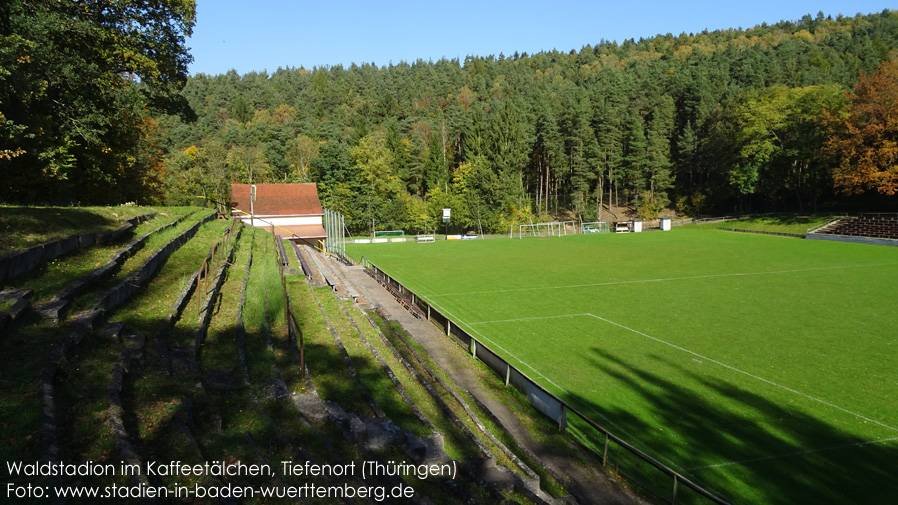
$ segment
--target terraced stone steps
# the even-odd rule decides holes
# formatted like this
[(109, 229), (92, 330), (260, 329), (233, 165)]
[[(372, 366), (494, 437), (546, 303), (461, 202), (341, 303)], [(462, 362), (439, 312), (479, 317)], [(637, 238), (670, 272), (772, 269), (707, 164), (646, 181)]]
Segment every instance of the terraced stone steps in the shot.
[(93, 285), (111, 275), (125, 263), (127, 259), (142, 249), (150, 237), (176, 226), (190, 216), (189, 214), (180, 217), (151, 231), (132, 241), (114, 253), (107, 263), (84, 276), (68, 284), (55, 294), (48, 301), (38, 305), (34, 308), (42, 317), (53, 322), (58, 322), (63, 316), (74, 298), (83, 293)]
[[(80, 306), (104, 307), (103, 311), (78, 313), (55, 326), (30, 315), (28, 321), (17, 323), (11, 340), (0, 339), (0, 354), (23, 364), (14, 371), (0, 370), (0, 409), (24, 411), (21, 419), (3, 415), (4, 428), (16, 433), (39, 433), (35, 440), (17, 442), (8, 447), (13, 460), (131, 463), (220, 460), (270, 464), (279, 470), (265, 477), (200, 477), (197, 482), (210, 486), (233, 485), (266, 486), (302, 485), (305, 480), (279, 472), (281, 460), (340, 463), (370, 461), (455, 462), (467, 478), (402, 479), (387, 475), (365, 480), (349, 479), (351, 485), (413, 485), (418, 493), (413, 503), (499, 503), (512, 496), (525, 503), (546, 502), (532, 497), (521, 498), (520, 479), (495, 461), (491, 441), (478, 450), (479, 438), (459, 416), (460, 406), (440, 410), (436, 403), (452, 399), (447, 392), (430, 394), (377, 338), (373, 327), (354, 307), (364, 293), (338, 300), (330, 289), (312, 288), (304, 276), (288, 275), (287, 284), (294, 310), (303, 314), (306, 344), (318, 347), (306, 357), (307, 371), (303, 379), (296, 345), (287, 335), (277, 264), (277, 243), (270, 234), (252, 229), (231, 236), (214, 268), (198, 269), (230, 223), (214, 221), (203, 224), (165, 259), (154, 259), (161, 247), (145, 251), (116, 281), (135, 281), (137, 271), (143, 286), (108, 307), (97, 283), (76, 297)], [(164, 476), (117, 476), (100, 480), (100, 484), (186, 485), (194, 481)], [(324, 258), (322, 264), (348, 295), (346, 270)], [(75, 480), (64, 477), (47, 485), (73, 484)], [(344, 484), (338, 479), (319, 479), (316, 484)], [(351, 363), (359, 382), (347, 380)], [(356, 499), (345, 503), (370, 503), (374, 500)], [(191, 226), (185, 222), (172, 236)], [(459, 419), (447, 422), (448, 411)], [(42, 393), (32, 389), (39, 379)], [(24, 343), (38, 342), (26, 350)]]
[[(8, 364), (0, 376), (0, 410), (10, 413), (4, 416), (4, 430), (10, 433), (37, 433), (37, 436), (19, 436), (20, 442), (6, 447), (19, 460), (38, 460), (44, 458), (67, 458), (73, 454), (70, 439), (94, 439), (92, 434), (86, 437), (74, 428), (75, 417), (70, 414), (71, 409), (96, 404), (92, 402), (106, 397), (103, 393), (91, 395), (91, 391), (105, 391), (106, 381), (101, 374), (91, 379), (92, 387), (81, 387), (80, 379), (86, 371), (80, 370), (86, 356), (103, 356), (102, 361), (108, 364), (115, 361), (118, 356), (117, 341), (106, 336), (101, 323), (102, 313), (95, 311), (77, 315), (57, 325), (49, 324), (30, 314), (21, 324), (16, 324), (1, 342), (0, 354)], [(37, 381), (41, 382), (38, 390), (30, 390)], [(98, 412), (105, 411), (105, 407), (97, 407)], [(88, 292), (96, 293), (96, 287)], [(91, 373), (96, 369), (91, 366)]]
[[(451, 386), (433, 373), (415, 353), (415, 366), (407, 361), (386, 337), (370, 316), (349, 301), (344, 301), (340, 307), (354, 329), (358, 337), (381, 364), (400, 391), (404, 390), (396, 377), (401, 369), (406, 381), (410, 381), (416, 388), (422, 388), (439, 407), (440, 415), (452, 420), (455, 429), (461, 431), (477, 448), (483, 458), (472, 460), (464, 465), (471, 478), (505, 492), (513, 490), (526, 492), (535, 502), (552, 502), (553, 498), (539, 489), (539, 476), (534, 472), (487, 429), (473, 410), (455, 390), (457, 385)], [(331, 264), (341, 274), (341, 278), (351, 279), (345, 270), (354, 268), (334, 260)], [(495, 453), (501, 457), (505, 465), (509, 465), (519, 475), (514, 475), (504, 466), (497, 466)], [(359, 291), (365, 291), (360, 287), (354, 287)], [(366, 339), (366, 333), (373, 336)], [(390, 363), (385, 362), (388, 356)], [(452, 402), (452, 407), (446, 402)]]
[[(448, 401), (452, 401), (460, 410), (459, 415), (465, 416), (476, 428), (478, 435), (490, 447), (489, 452), (502, 456), (509, 468), (513, 468), (517, 475), (504, 478), (517, 490), (527, 493), (536, 502), (552, 503), (554, 499), (540, 489), (540, 478), (536, 473), (490, 431), (486, 427), (474, 410), (459, 393), (460, 389), (457, 384), (450, 384), (432, 369), (402, 335), (396, 331), (385, 320), (381, 320), (390, 331), (390, 339), (368, 313), (362, 312), (368, 322), (375, 330), (383, 343), (406, 368), (430, 391), (440, 390), (441, 394), (449, 396)], [(393, 344), (392, 339), (398, 339), (402, 348), (402, 352)], [(489, 414), (483, 405), (478, 404), (477, 409)], [(372, 317), (380, 317), (380, 313)], [(536, 461), (536, 457), (530, 459)]]
[(115, 242), (120, 237), (142, 222), (155, 217), (156, 213), (147, 213), (127, 220), (117, 229), (96, 233), (78, 234), (36, 245), (0, 258), (0, 283), (27, 274), (42, 264), (63, 256), (77, 249), (89, 248), (95, 245)]
[(855, 217), (847, 217), (818, 230), (814, 233), (823, 234), (890, 239), (898, 239), (898, 215), (863, 215)]
[[(103, 427), (104, 418), (91, 416), (90, 412), (103, 412), (103, 398), (109, 398), (110, 406), (115, 410), (117, 396), (111, 392), (104, 396), (101, 391), (111, 391), (117, 375), (125, 373), (129, 367), (119, 368), (114, 365), (110, 368), (110, 363), (131, 363), (130, 359), (132, 342), (120, 342), (118, 337), (124, 325), (111, 325), (112, 331), (99, 330), (94, 321), (93, 336), (73, 352), (66, 353), (72, 355), (66, 368), (60, 370), (61, 376), (55, 385), (54, 396), (63, 400), (57, 407), (57, 418), (66, 420), (58, 430), (60, 438), (76, 443), (67, 442), (67, 458), (99, 459), (99, 455), (115, 447), (125, 448), (123, 433)], [(129, 278), (139, 275), (148, 282), (163, 268), (168, 257), (177, 252), (204, 224), (200, 221), (154, 253)], [(112, 416), (110, 426), (125, 426), (124, 415), (121, 411), (118, 419)], [(129, 303), (131, 294), (117, 299), (119, 306)], [(113, 378), (107, 383), (103, 383), (104, 372)], [(122, 457), (133, 458), (133, 454), (125, 449)], [(94, 311), (90, 314), (98, 314), (102, 311)], [(116, 388), (121, 391), (121, 384)], [(113, 315), (111, 311), (105, 315)]]

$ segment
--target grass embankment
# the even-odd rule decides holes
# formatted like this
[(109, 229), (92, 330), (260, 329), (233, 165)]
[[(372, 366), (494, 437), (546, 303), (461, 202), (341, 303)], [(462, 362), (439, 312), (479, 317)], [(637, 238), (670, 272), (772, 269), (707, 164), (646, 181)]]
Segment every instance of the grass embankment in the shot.
[(703, 229), (731, 228), (733, 229), (804, 235), (810, 230), (826, 224), (834, 218), (830, 215), (783, 215), (781, 216), (761, 216), (714, 223), (691, 224), (683, 225), (684, 229), (696, 228)]
[(79, 234), (96, 233), (118, 229), (127, 219), (169, 208), (127, 206), (113, 207), (28, 207), (0, 205), (0, 256), (5, 256), (18, 250), (49, 241)]
[[(71, 330), (67, 323), (53, 324), (43, 320), (36, 314), (32, 313), (9, 329), (0, 341), (0, 354), (10, 366), (0, 367), (0, 412), (4, 413), (1, 420), (5, 431), (9, 436), (9, 441), (2, 450), (10, 454), (9, 460), (39, 460), (38, 442), (40, 430), (40, 398), (36, 385), (42, 369), (54, 345)], [(105, 361), (106, 366), (116, 360), (115, 352), (109, 351), (109, 342), (101, 336), (96, 338), (89, 335), (82, 344), (85, 350), (79, 349), (80, 356), (88, 356), (92, 353), (102, 354), (97, 363)], [(60, 376), (64, 387), (69, 387), (73, 379), (68, 375), (80, 372), (90, 376), (89, 383), (96, 384), (103, 379), (100, 375), (109, 373), (108, 369), (97, 375), (91, 367), (82, 367), (76, 362), (64, 362)], [(65, 394), (60, 394), (57, 403), (64, 412), (68, 403), (78, 407), (101, 398), (86, 392), (76, 392), (71, 402)], [(102, 286), (95, 286), (81, 297), (96, 297), (100, 295)], [(75, 430), (72, 434), (80, 440), (81, 434)], [(44, 286), (51, 286), (53, 282), (43, 282)], [(132, 257), (128, 262), (136, 261)], [(91, 421), (98, 420), (91, 416)], [(63, 436), (70, 436), (64, 431)]]
[[(176, 208), (156, 209), (156, 217), (138, 225), (113, 243), (79, 249), (66, 256), (54, 259), (36, 268), (27, 274), (7, 281), (4, 287), (17, 288), (26, 288), (34, 290), (34, 302), (47, 301), (69, 284), (84, 277), (107, 263), (115, 253), (133, 240), (173, 222), (178, 219), (199, 209), (187, 207), (174, 207)], [(144, 249), (158, 243), (159, 242), (145, 244)], [(129, 265), (137, 265), (133, 262)]]

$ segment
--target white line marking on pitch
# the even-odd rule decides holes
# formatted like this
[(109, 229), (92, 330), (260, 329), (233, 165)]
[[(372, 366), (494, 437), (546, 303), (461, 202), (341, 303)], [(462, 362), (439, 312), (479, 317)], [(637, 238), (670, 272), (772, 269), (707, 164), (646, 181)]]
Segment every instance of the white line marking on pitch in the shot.
[[(538, 376), (554, 386), (558, 390), (569, 396), (573, 396), (572, 394), (543, 374), (538, 370), (509, 351), (496, 342), (490, 339), (482, 334), (436, 302), (424, 298), (430, 303), (437, 308), (445, 315), (453, 319), (457, 325), (463, 325), (468, 326), (470, 330), (478, 335), (482, 341), (488, 342), (511, 358), (515, 360), (532, 371)], [(651, 447), (633, 434), (587, 404), (584, 404), (585, 409), (599, 416), (611, 426), (617, 429), (619, 433), (626, 435), (629, 440), (640, 443), (643, 447), (647, 448)], [(661, 455), (656, 451), (654, 458), (664, 460), (672, 467), (678, 467), (679, 465), (671, 459)], [(589, 316), (592, 314), (578, 314), (582, 316)]]
[(580, 313), (578, 314), (571, 314), (550, 316), (546, 316), (522, 318), (501, 320), (483, 321), (477, 322), (463, 323), (469, 325), (477, 325), (498, 323), (515, 322), (534, 320), (539, 320), (561, 318), (567, 318), (585, 316), (592, 316), (588, 313)]
[[(561, 318), (568, 318), (576, 316), (586, 316), (598, 319), (681, 351), (693, 355), (692, 361), (699, 363), (705, 360), (736, 372), (814, 401), (892, 430), (898, 431), (898, 428), (893, 427), (838, 406), (821, 399), (806, 394), (734, 367), (663, 340), (591, 313), (582, 313), (580, 314), (572, 314), (523, 318), (465, 323), (469, 326), (498, 323), (515, 322)], [(477, 331), (471, 328), (476, 333), (483, 339), (489, 341), (538, 374), (535, 369)], [(565, 390), (541, 374), (539, 375), (563, 391)]]
[(872, 423), (876, 424), (894, 431), (898, 431), (898, 428), (896, 428), (873, 419), (851, 411), (826, 401), (809, 395), (788, 387), (742, 370), (684, 348), (615, 322), (593, 314), (587, 314), (590, 316), (634, 333), (636, 334), (710, 362), (735, 372), (740, 373), (752, 378), (821, 404), (835, 409)]
[(569, 285), (520, 288), (498, 290), (446, 293), (421, 295), (425, 298), (488, 294), (559, 289), (582, 288), (605, 286), (685, 280), (712, 278), (769, 275), (804, 272), (871, 267), (876, 267), (898, 265), (898, 263), (893, 262), (889, 263), (839, 266), (774, 271), (716, 274), (648, 279)]
[(855, 443), (838, 445), (816, 449), (812, 449), (781, 454), (760, 457), (742, 460), (729, 461), (721, 463), (690, 468), (685, 471), (692, 472), (705, 469), (736, 465), (740, 465), (775, 459), (797, 456), (820, 452), (878, 444), (898, 441), (898, 437)]
[[(591, 317), (619, 327), (649, 339), (718, 365), (728, 369), (790, 392), (864, 420), (898, 432), (896, 428), (830, 403), (739, 369), (684, 348), (615, 322), (590, 313), (538, 317), (466, 323), (434, 301), (427, 300), (433, 305), (460, 325), (466, 325), (483, 340), (490, 343), (510, 357), (529, 369), (566, 395), (571, 396), (571, 393), (553, 381), (538, 370), (509, 351), (496, 342), (488, 338), (471, 326), (471, 324), (484, 324), (580, 316)], [(740, 461), (733, 461), (693, 468), (686, 470), (690, 472), (703, 469), (736, 464), (741, 464), (843, 448), (861, 446), (898, 440), (898, 437), (893, 438), (826, 448), (809, 450), (792, 453), (768, 456)], [(651, 447), (631, 433), (588, 405), (584, 405), (585, 409), (599, 416), (610, 425), (619, 430), (631, 440), (637, 441), (646, 448)], [(667, 461), (670, 466), (675, 468), (680, 466), (670, 459), (656, 453), (655, 457)]]

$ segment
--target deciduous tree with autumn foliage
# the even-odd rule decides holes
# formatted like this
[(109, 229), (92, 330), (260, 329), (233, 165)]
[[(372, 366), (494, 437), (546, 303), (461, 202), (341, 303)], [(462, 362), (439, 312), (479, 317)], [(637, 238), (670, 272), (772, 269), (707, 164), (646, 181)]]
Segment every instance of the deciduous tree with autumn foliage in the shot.
[(898, 61), (893, 59), (882, 63), (877, 72), (869, 76), (863, 74), (851, 95), (851, 105), (847, 114), (831, 118), (834, 134), (828, 143), (828, 148), (838, 156), (839, 162), (833, 173), (834, 184), (848, 194), (857, 194), (871, 189), (886, 195), (895, 195), (898, 190)]

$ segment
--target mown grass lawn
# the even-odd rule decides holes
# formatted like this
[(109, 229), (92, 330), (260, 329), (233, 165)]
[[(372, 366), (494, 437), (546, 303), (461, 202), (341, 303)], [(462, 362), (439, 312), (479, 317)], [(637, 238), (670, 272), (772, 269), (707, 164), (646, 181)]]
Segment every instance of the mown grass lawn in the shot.
[(366, 256), (527, 374), (614, 433), (703, 485), (736, 503), (831, 503), (886, 502), (898, 489), (888, 470), (898, 453), (898, 370), (898, 306), (891, 302), (898, 273), (898, 248), (806, 240), (703, 229), (676, 229), (672, 231), (620, 235), (600, 234), (541, 239), (358, 245), (346, 246), (354, 257)]

